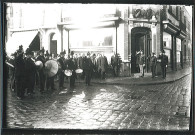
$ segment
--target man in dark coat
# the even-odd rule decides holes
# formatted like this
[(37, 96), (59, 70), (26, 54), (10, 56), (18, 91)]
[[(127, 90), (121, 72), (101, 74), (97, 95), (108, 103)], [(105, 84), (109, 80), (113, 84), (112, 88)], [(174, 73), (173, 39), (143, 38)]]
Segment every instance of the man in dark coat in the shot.
[(100, 54), (98, 54), (97, 59), (97, 67), (98, 77), (101, 78), (101, 61), (102, 55)]
[(100, 60), (101, 74), (101, 79), (105, 79), (107, 67), (108, 67), (107, 57), (106, 56), (105, 57), (103, 53), (102, 56)]
[(111, 57), (111, 63), (113, 71), (113, 74), (115, 77), (118, 76), (120, 68), (120, 60), (117, 54), (114, 53)]
[(95, 67), (97, 67), (96, 54), (94, 54), (91, 56), (92, 66), (92, 76), (93, 78), (97, 77), (97, 68)]
[(70, 77), (70, 88), (73, 88), (75, 84), (76, 74), (75, 70), (77, 69), (77, 65), (75, 60), (73, 58), (73, 52), (71, 52), (69, 60), (67, 61), (68, 67), (66, 68), (72, 71), (72, 75)]
[(59, 88), (61, 89), (66, 88), (62, 85), (64, 85), (64, 76), (65, 78), (64, 72), (66, 68), (65, 61), (65, 57), (64, 59), (65, 53), (63, 52), (60, 53), (60, 58), (58, 60), (59, 64), (60, 62), (61, 69), (59, 71)]
[(44, 55), (44, 49), (43, 49), (39, 51), (40, 55), (37, 57), (37, 61), (41, 61), (43, 64), (43, 68), (42, 68), (38, 71), (39, 73), (39, 80), (40, 82), (39, 81), (40, 87), (40, 92), (42, 93), (44, 91), (45, 85), (45, 80), (46, 78), (44, 73), (45, 67), (46, 66), (44, 66), (46, 61)]
[(86, 58), (85, 56), (84, 63), (84, 68), (86, 79), (85, 77), (86, 81), (85, 79), (86, 85), (87, 86), (91, 85), (90, 84), (91, 78), (93, 67), (93, 65), (90, 57), (90, 53), (88, 51), (87, 56)]
[(15, 75), (16, 87), (17, 97), (20, 99), (24, 98), (25, 86), (25, 69), (24, 71), (25, 67), (25, 62), (23, 58), (23, 56), (24, 54), (22, 49), (19, 49), (17, 52), (17, 54), (15, 60)]
[(33, 54), (34, 53), (30, 51), (28, 47), (26, 51), (25, 67), (26, 78), (26, 82), (28, 93), (29, 94), (33, 94), (34, 92), (33, 93), (35, 82), (36, 66), (34, 61), (32, 60)]
[(165, 55), (165, 51), (163, 49), (161, 56), (160, 54), (159, 58), (161, 62), (162, 76), (164, 78), (166, 78), (166, 70), (168, 63), (168, 56)]
[(152, 74), (152, 78), (154, 78), (156, 75), (156, 69), (157, 59), (154, 52), (153, 54), (152, 52), (152, 55), (150, 59), (150, 62)]
[[(78, 68), (83, 69), (83, 63), (85, 56), (85, 54), (80, 54), (82, 55), (78, 57), (78, 62), (77, 65), (78, 63)], [(85, 74), (84, 70), (81, 76), (81, 79), (84, 79)]]

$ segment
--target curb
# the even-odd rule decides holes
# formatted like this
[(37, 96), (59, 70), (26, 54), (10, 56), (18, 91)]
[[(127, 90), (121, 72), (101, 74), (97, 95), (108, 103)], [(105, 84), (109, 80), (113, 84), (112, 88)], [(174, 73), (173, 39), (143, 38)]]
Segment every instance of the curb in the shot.
[[(191, 72), (189, 73), (184, 75), (176, 79), (170, 80), (170, 81), (156, 82), (141, 83), (131, 83), (127, 84), (129, 83), (124, 83), (110, 82), (90, 82), (94, 84), (98, 84), (113, 85), (131, 85), (135, 86), (138, 85), (136, 86), (147, 85), (151, 85), (164, 84), (171, 83), (181, 79), (190, 74), (191, 74)], [(78, 82), (76, 83), (80, 83), (82, 82)]]

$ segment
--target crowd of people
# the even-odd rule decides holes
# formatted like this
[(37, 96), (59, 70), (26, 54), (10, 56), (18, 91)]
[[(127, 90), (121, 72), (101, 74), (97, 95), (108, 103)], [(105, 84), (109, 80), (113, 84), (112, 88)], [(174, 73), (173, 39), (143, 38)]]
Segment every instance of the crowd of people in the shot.
[[(17, 51), (13, 55), (12, 53), (12, 58), (8, 57), (6, 61), (11, 65), (10, 71), (11, 79), (11, 87), (16, 93), (18, 98), (24, 98), (24, 93), (30, 94), (34, 94), (34, 89), (37, 85), (41, 94), (42, 93), (50, 89), (53, 90), (60, 89), (60, 90), (65, 88), (65, 82), (69, 82), (69, 87), (72, 88), (75, 86), (75, 79), (85, 79), (85, 85), (89, 87), (92, 78), (106, 79), (106, 73), (108, 69), (108, 62), (107, 58), (103, 53), (91, 54), (88, 52), (87, 54), (81, 53), (83, 54), (75, 54), (72, 51), (70, 54), (66, 54), (65, 51), (61, 52), (56, 58), (54, 54), (49, 54), (47, 50), (45, 53), (44, 47), (36, 53), (32, 52), (28, 47), (24, 53), (22, 44)], [(152, 56), (149, 57), (150, 65), (153, 79), (156, 75), (156, 71), (157, 61), (161, 62), (162, 76), (164, 79), (166, 76), (166, 70), (168, 63), (168, 58), (165, 54), (164, 49), (157, 59), (155, 53), (152, 53)], [(120, 76), (119, 75), (121, 64), (121, 60), (118, 54), (114, 53), (111, 58), (111, 61), (110, 65), (112, 69), (113, 73), (112, 73), (114, 77)], [(136, 65), (138, 65), (141, 77), (144, 77), (144, 72), (145, 68), (146, 58), (142, 51), (138, 51), (140, 52), (136, 52)], [(44, 64), (50, 60), (56, 61), (58, 68), (55, 75), (51, 76), (47, 76), (47, 68)], [(54, 82), (54, 81), (56, 79), (58, 79), (58, 89)], [(72, 72), (70, 76), (66, 75), (66, 71)], [(43, 65), (35, 65), (38, 60)], [(83, 72), (78, 73), (76, 72), (78, 69)]]
[[(108, 62), (107, 58), (103, 53), (91, 54), (88, 52), (87, 54), (81, 53), (83, 54), (75, 54), (72, 51), (70, 54), (66, 54), (65, 51), (61, 52), (56, 58), (54, 54), (49, 54), (47, 50), (46, 53), (43, 47), (39, 52), (35, 53), (28, 48), (24, 52), (22, 44), (17, 51), (13, 55), (12, 53), (12, 58), (8, 57), (6, 61), (11, 65), (14, 65), (9, 68), (11, 72), (9, 73), (11, 76), (11, 87), (16, 93), (18, 98), (22, 99), (26, 93), (30, 95), (34, 94), (35, 85), (36, 87), (37, 85), (41, 94), (50, 89), (53, 90), (59, 89), (63, 89), (67, 87), (64, 86), (66, 81), (69, 82), (70, 88), (73, 88), (75, 85), (75, 79), (85, 79), (86, 86), (90, 85), (91, 78), (95, 78), (104, 79), (106, 78), (106, 74), (108, 67)], [(46, 70), (45, 63), (50, 60), (55, 60), (58, 64), (58, 70), (56, 75), (52, 76), (48, 76)], [(117, 54), (113, 54), (111, 58), (111, 64), (113, 71), (113, 76), (118, 76), (119, 74), (121, 60)], [(58, 88), (55, 85), (54, 81), (57, 77), (59, 83)], [(67, 76), (64, 71), (71, 71), (71, 76)], [(42, 65), (36, 65), (36, 61), (41, 61)], [(76, 73), (77, 68), (83, 72), (79, 73)]]

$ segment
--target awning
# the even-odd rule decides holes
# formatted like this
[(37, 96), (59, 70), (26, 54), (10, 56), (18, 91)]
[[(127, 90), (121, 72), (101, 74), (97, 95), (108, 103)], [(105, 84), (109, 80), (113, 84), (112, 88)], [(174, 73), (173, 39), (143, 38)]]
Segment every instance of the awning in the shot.
[(6, 48), (6, 52), (9, 56), (10, 55), (16, 51), (19, 47), (21, 45), (23, 45), (24, 52), (27, 49), (35, 37), (37, 35), (38, 31), (23, 31), (21, 32), (14, 32), (7, 42), (5, 48)]

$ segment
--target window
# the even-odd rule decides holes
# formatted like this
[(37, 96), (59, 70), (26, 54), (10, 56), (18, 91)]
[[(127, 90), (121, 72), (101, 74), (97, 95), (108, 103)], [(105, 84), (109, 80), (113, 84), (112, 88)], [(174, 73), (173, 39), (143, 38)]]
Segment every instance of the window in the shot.
[(101, 29), (96, 29), (80, 30), (74, 30), (70, 31), (70, 47), (76, 48), (77, 47), (93, 47), (108, 46), (112, 46), (113, 44), (113, 36), (115, 32), (115, 29), (113, 28), (99, 28)]

